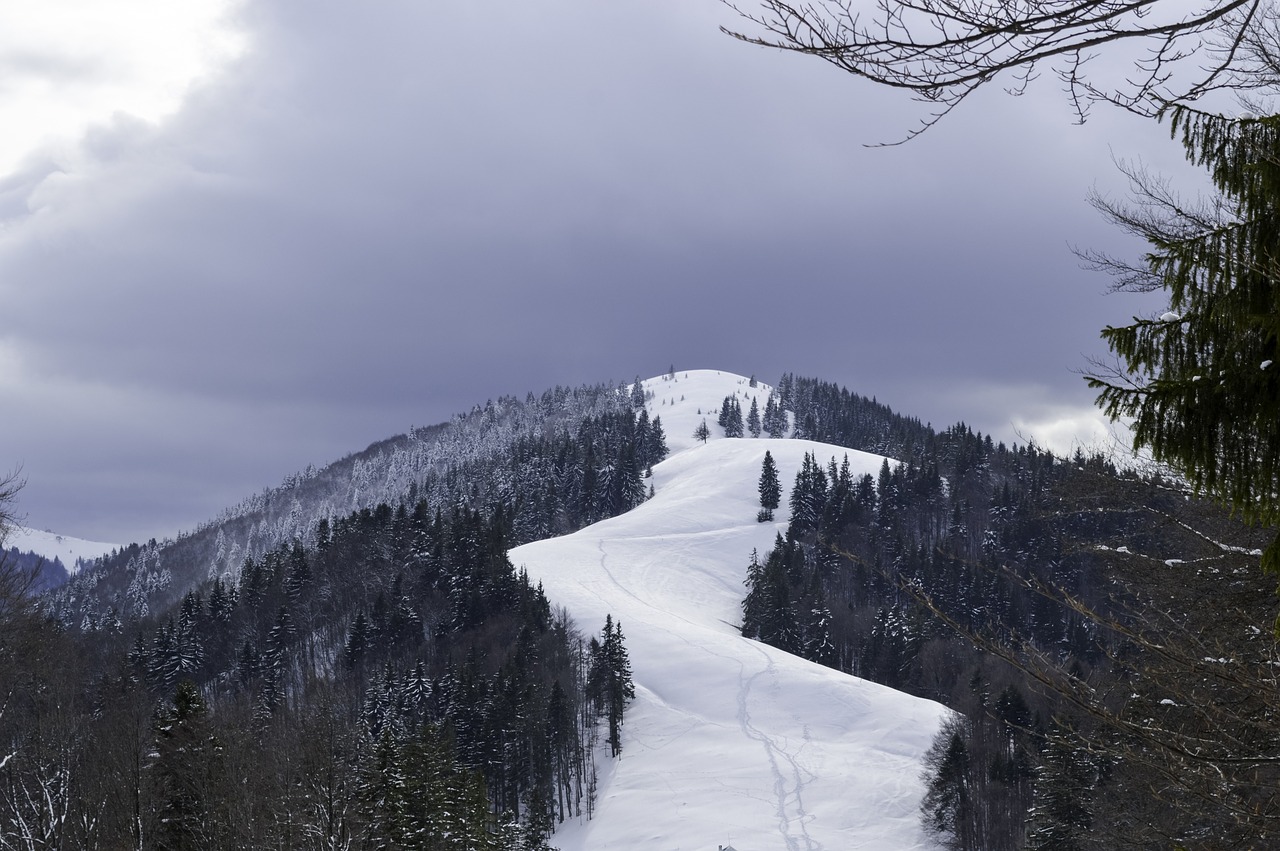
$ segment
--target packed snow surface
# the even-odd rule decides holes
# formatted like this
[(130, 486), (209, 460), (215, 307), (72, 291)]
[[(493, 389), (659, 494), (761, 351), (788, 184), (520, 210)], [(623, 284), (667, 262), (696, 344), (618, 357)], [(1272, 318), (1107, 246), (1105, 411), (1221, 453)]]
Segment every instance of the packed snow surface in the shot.
[[(633, 511), (563, 537), (532, 543), (511, 551), (512, 560), (542, 582), (552, 603), (564, 606), (583, 632), (598, 633), (608, 613), (622, 626), (638, 694), (626, 716), (619, 759), (602, 758), (595, 817), (563, 823), (551, 843), (564, 851), (631, 849), (710, 851), (729, 844), (738, 851), (878, 849), (897, 851), (935, 847), (920, 829), (921, 760), (946, 712), (942, 706), (828, 669), (742, 637), (739, 628), (746, 570), (753, 548), (763, 557), (789, 517), (784, 504), (773, 523), (757, 523), (759, 473), (767, 449), (777, 462), (785, 500), (805, 453), (814, 451), (821, 462), (847, 455), (854, 474), (877, 473), (884, 458), (800, 439), (725, 439), (716, 423), (722, 398), (736, 392), (745, 417), (754, 394), (762, 412), (769, 390), (736, 375), (703, 369), (645, 381), (650, 417), (660, 415), (672, 454), (653, 469), (654, 496)], [(704, 444), (691, 435), (704, 418), (713, 436)]]
[(117, 549), (117, 545), (88, 541), (47, 531), (40, 531), (19, 526), (13, 529), (3, 543), (5, 549), (16, 548), (21, 552), (34, 552), (48, 560), (59, 559), (68, 572), (75, 573), (78, 567), (77, 561), (81, 559), (88, 561)]

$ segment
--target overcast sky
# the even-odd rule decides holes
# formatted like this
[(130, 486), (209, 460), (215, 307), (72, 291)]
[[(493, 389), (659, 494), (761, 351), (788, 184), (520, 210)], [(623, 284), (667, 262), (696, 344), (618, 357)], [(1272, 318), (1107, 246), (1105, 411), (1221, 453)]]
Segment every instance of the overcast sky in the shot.
[(1085, 203), (1090, 189), (1123, 192), (1113, 156), (1176, 169), (1181, 155), (1165, 129), (1112, 110), (1078, 128), (1051, 78), (1017, 99), (994, 90), (907, 146), (868, 149), (911, 128), (916, 106), (809, 59), (748, 47), (717, 31), (733, 14), (714, 0), (343, 2), (117, 0), (82, 4), (99, 17), (77, 18), (76, 2), (61, 0), (0, 14), (0, 106), (8, 147), (0, 155), (0, 469), (21, 468), (27, 482), (19, 508), (31, 526), (116, 543), (175, 534), (309, 463), (320, 464), (497, 396), (695, 368), (726, 369), (772, 381), (784, 370), (831, 380), (940, 427), (961, 420), (1006, 441), (1020, 433), (1068, 450), (1075, 434), (1089, 440), (1100, 422), (1079, 372), (1100, 349), (1098, 329), (1160, 306), (1106, 293), (1108, 281), (1081, 269), (1071, 245), (1136, 252)]

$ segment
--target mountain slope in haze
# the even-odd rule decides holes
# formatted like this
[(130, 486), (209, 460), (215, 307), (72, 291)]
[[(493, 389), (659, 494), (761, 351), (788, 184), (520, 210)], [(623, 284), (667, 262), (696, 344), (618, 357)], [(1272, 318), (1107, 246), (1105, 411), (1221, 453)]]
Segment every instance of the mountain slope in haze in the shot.
[(32, 592), (40, 593), (61, 586), (78, 573), (83, 566), (92, 564), (93, 560), (117, 549), (114, 545), (90, 541), (20, 526), (10, 528), (3, 542), (1, 557), (8, 560), (7, 564), (32, 576)]
[(50, 561), (58, 559), (70, 573), (74, 573), (79, 569), (81, 561), (89, 561), (117, 549), (117, 545), (84, 540), (47, 531), (41, 531), (20, 526), (13, 528), (4, 542), (5, 548), (17, 548), (21, 553), (32, 552)]
[[(216, 518), (175, 539), (124, 546), (114, 556), (101, 558), (94, 568), (72, 578), (51, 603), (51, 612), (65, 624), (97, 624), (138, 617), (167, 608), (205, 581), (217, 578), (236, 584), (245, 563), (295, 539), (311, 543), (319, 520), (333, 521), (356, 511), (425, 500), (435, 508), (466, 504), (474, 507), (513, 506), (532, 482), (546, 483), (559, 472), (525, 458), (514, 464), (518, 445), (558, 439), (573, 441), (589, 421), (624, 415), (631, 410), (630, 398), (616, 386), (557, 387), (522, 399), (501, 396), (439, 425), (415, 428), (320, 468), (312, 466), (226, 510)], [(544, 536), (528, 529), (522, 541)]]
[[(604, 763), (594, 818), (560, 826), (552, 842), (564, 851), (617, 848), (711, 849), (730, 844), (739, 849), (905, 849), (934, 847), (920, 829), (921, 760), (946, 712), (943, 707), (811, 663), (741, 636), (739, 632), (746, 566), (753, 550), (763, 553), (789, 520), (784, 508), (772, 523), (757, 523), (758, 480), (765, 451), (773, 453), (786, 494), (807, 451), (823, 460), (846, 456), (857, 473), (876, 473), (883, 457), (801, 439), (723, 439), (714, 419), (724, 397), (737, 393), (744, 411), (754, 395), (761, 408), (769, 391), (733, 374), (693, 370), (645, 382), (650, 415), (663, 417), (672, 455), (652, 469), (653, 498), (629, 512), (568, 535), (518, 547), (510, 553), (579, 624), (595, 624), (611, 613), (625, 633), (638, 694), (626, 717), (619, 760)], [(704, 418), (714, 436), (704, 444), (691, 436)]]

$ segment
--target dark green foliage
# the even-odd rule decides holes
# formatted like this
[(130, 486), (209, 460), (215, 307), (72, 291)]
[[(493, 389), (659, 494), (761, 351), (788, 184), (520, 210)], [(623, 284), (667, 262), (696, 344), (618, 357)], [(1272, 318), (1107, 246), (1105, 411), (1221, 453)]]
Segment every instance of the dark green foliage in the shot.
[(154, 812), (151, 816), (154, 847), (162, 851), (184, 851), (225, 847), (225, 816), (220, 799), (226, 787), (222, 750), (208, 716), (208, 706), (191, 680), (184, 680), (177, 685), (172, 703), (159, 711), (154, 722), (156, 749), (150, 771)]
[(1031, 802), (1033, 775), (1044, 737), (1020, 689), (1011, 684), (1004, 688), (994, 703), (990, 700), (989, 685), (979, 670), (970, 679), (967, 689), (956, 697), (956, 705), (963, 713), (951, 717), (941, 728), (926, 759), (925, 781), (927, 793), (921, 807), (925, 827), (946, 847), (963, 851), (1021, 848), (1025, 830), (1025, 814)]
[(917, 456), (930, 438), (931, 431), (918, 420), (894, 414), (888, 407), (832, 384), (813, 379), (786, 374), (778, 382), (776, 393), (776, 409), (771, 422), (767, 402), (764, 427), (771, 437), (781, 437), (785, 431), (786, 411), (792, 411), (796, 430), (795, 436), (904, 459)]
[(756, 397), (752, 396), (751, 405), (746, 420), (746, 425), (748, 433), (754, 438), (760, 438), (763, 428), (759, 409)]
[(786, 413), (779, 405), (774, 393), (771, 392), (767, 399), (761, 422), (763, 431), (771, 438), (779, 438), (784, 437), (788, 427)]
[(772, 520), (772, 512), (779, 507), (781, 494), (781, 485), (779, 480), (777, 467), (770, 452), (766, 450), (762, 465), (762, 470), (758, 485), (758, 490), (761, 506), (768, 515), (762, 520)]
[(727, 396), (723, 401), (717, 422), (723, 430), (724, 436), (728, 438), (742, 437), (744, 433), (744, 422), (740, 404), (736, 396)]
[(921, 805), (926, 829), (948, 849), (976, 849), (972, 820), (975, 805), (970, 787), (970, 757), (958, 724), (953, 722), (944, 727), (933, 747), (926, 756), (926, 794)]
[[(1215, 206), (1199, 211), (1180, 203), (1163, 184), (1135, 176), (1141, 194), (1137, 211), (1102, 205), (1122, 227), (1146, 239), (1151, 247), (1141, 267), (1101, 258), (1100, 265), (1118, 274), (1120, 288), (1165, 291), (1170, 311), (1155, 319), (1135, 318), (1131, 325), (1105, 328), (1101, 335), (1121, 361), (1122, 375), (1091, 375), (1090, 386), (1100, 391), (1098, 401), (1110, 418), (1130, 421), (1135, 448), (1143, 448), (1184, 475), (1195, 489), (1224, 503), (1248, 521), (1272, 527), (1280, 522), (1280, 445), (1275, 426), (1280, 417), (1280, 197), (1280, 116), (1226, 118), (1182, 107), (1172, 110), (1172, 131), (1179, 135), (1189, 161), (1206, 168), (1218, 193)], [(1280, 573), (1280, 542), (1278, 538), (1266, 552), (1264, 568)]]
[(757, 554), (753, 551), (746, 581), (748, 591), (743, 603), (744, 614), (742, 632), (747, 637), (762, 641), (790, 652), (798, 652), (803, 645), (797, 614), (799, 607), (793, 604), (792, 584), (788, 568), (794, 569), (796, 560), (802, 556), (792, 540), (789, 545), (779, 535), (763, 566), (759, 563)]
[(621, 752), (620, 730), (626, 705), (635, 695), (629, 658), (625, 647), (620, 623), (614, 624), (611, 615), (607, 615), (599, 642), (593, 637), (589, 646), (589, 665), (587, 681), (587, 692), (598, 714), (607, 718), (609, 729), (607, 741), (615, 757)]
[(368, 847), (382, 849), (427, 849), (431, 851), (486, 851), (502, 847), (490, 829), (492, 820), (482, 778), (477, 772), (460, 767), (453, 759), (450, 746), (440, 731), (426, 724), (415, 736), (396, 736), (389, 730), (380, 735), (366, 764), (362, 766), (358, 796), (362, 832)]
[(790, 496), (790, 508), (792, 516), (792, 524), (797, 527), (797, 531), (812, 532), (816, 530), (825, 508), (828, 494), (828, 481), (825, 473), (812, 454), (806, 452)]
[[(1237, 848), (1254, 844), (1276, 824), (1268, 807), (1277, 777), (1272, 675), (1262, 668), (1270, 657), (1251, 635), (1247, 612), (1276, 612), (1250, 553), (1259, 535), (1161, 481), (1121, 475), (1102, 458), (1081, 453), (1067, 463), (1032, 447), (1006, 448), (960, 424), (936, 434), (849, 396), (844, 412), (827, 406), (843, 396), (791, 378), (778, 389), (809, 408), (804, 427), (820, 432), (838, 422), (871, 441), (897, 443), (901, 463), (882, 463), (878, 475), (853, 476), (846, 464), (806, 457), (792, 495), (793, 523), (769, 553), (750, 557), (743, 611), (743, 634), (878, 682), (945, 702), (964, 716), (955, 728), (969, 760), (965, 794), (972, 820), (962, 825), (961, 847), (1008, 851), (1026, 847), (1028, 815), (1036, 798), (1036, 826), (1051, 843), (1076, 835), (1084, 847), (1197, 845), (1194, 837), (1212, 835)], [(1042, 722), (1066, 707), (1090, 706), (1073, 729), (1056, 734), (1074, 753), (1048, 755)], [(960, 789), (952, 785), (949, 799), (939, 790), (930, 803), (957, 802)], [(1074, 789), (1055, 801), (1050, 783)], [(1229, 608), (1203, 605), (1230, 594)]]
[[(596, 712), (588, 710), (588, 670), (599, 693), (598, 708), (616, 754), (625, 703), (635, 695), (620, 628), (609, 620), (593, 657), (569, 624), (553, 615), (549, 601), (507, 558), (511, 515), (456, 506), (447, 512), (417, 506), (381, 506), (325, 522), (324, 548), (294, 542), (246, 560), (238, 586), (218, 579), (184, 597), (171, 614), (132, 625), (127, 633), (92, 633), (75, 651), (91, 662), (84, 683), (99, 681), (94, 705), (73, 716), (58, 758), (75, 762), (77, 786), (59, 786), (52, 798), (77, 821), (109, 800), (114, 818), (93, 817), (99, 846), (160, 848), (310, 847), (471, 849), (542, 847), (555, 824), (589, 811)], [(0, 769), (6, 788), (22, 789), (12, 771), (27, 764), (16, 760)], [(90, 791), (89, 779), (118, 787), (110, 796)], [(131, 735), (116, 731), (131, 714), (142, 716)], [(148, 723), (150, 701), (167, 696), (163, 709)], [(68, 687), (89, 692), (72, 677)], [(68, 713), (76, 702), (61, 698)]]
[(635, 410), (641, 410), (645, 407), (646, 395), (640, 378), (637, 375), (630, 387), (629, 396), (629, 400), (631, 407)]

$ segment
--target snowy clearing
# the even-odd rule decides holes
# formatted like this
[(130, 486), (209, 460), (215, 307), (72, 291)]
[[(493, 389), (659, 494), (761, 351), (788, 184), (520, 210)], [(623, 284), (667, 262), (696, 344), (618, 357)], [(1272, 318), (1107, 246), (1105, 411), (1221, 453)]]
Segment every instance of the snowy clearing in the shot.
[[(762, 408), (769, 388), (749, 388), (747, 379), (726, 372), (692, 371), (644, 382), (654, 393), (648, 412), (661, 418), (672, 454), (653, 470), (654, 497), (633, 511), (563, 537), (532, 543), (511, 551), (512, 561), (542, 582), (553, 604), (564, 606), (584, 633), (597, 633), (609, 613), (622, 626), (638, 692), (623, 728), (623, 753), (616, 762), (603, 757), (595, 818), (562, 825), (551, 843), (564, 851), (642, 848), (657, 851), (711, 851), (729, 843), (739, 851), (873, 849), (901, 851), (936, 847), (920, 830), (921, 758), (947, 711), (943, 706), (827, 669), (739, 636), (746, 567), (753, 548), (763, 556), (789, 517), (784, 506), (774, 523), (756, 523), (757, 484), (765, 451), (773, 453), (787, 495), (805, 452), (816, 452), (819, 462), (848, 455), (854, 474), (878, 472), (884, 458), (805, 440), (723, 439), (715, 422), (722, 398), (736, 391), (745, 411), (753, 394)], [(705, 417), (714, 437), (704, 445), (691, 435)]]
[(74, 574), (78, 569), (77, 560), (82, 559), (88, 561), (119, 548), (114, 544), (88, 541), (47, 531), (39, 531), (19, 526), (14, 528), (4, 542), (4, 549), (17, 548), (21, 553), (34, 552), (48, 560), (59, 559), (68, 572)]

